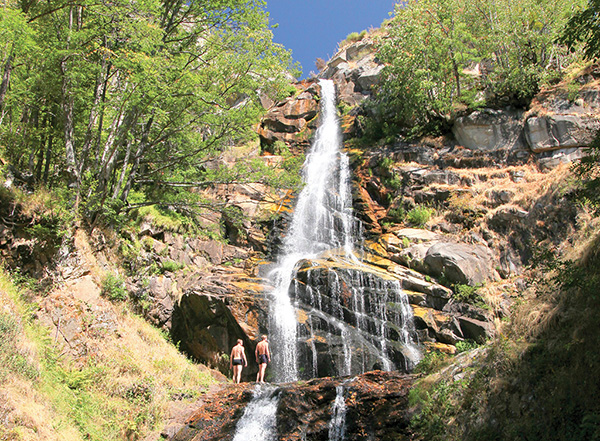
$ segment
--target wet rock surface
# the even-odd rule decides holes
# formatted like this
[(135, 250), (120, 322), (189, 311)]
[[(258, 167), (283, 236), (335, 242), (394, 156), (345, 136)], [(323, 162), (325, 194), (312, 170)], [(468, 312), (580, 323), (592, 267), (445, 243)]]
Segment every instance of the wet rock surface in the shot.
[[(408, 394), (414, 377), (392, 372), (372, 371), (356, 377), (315, 379), (311, 381), (276, 385), (279, 398), (277, 409), (277, 434), (275, 439), (279, 441), (329, 441), (330, 424), (335, 400), (341, 388), (345, 405), (345, 441), (392, 439), (398, 441), (410, 439), (409, 423), (411, 415), (408, 403)], [(183, 427), (174, 434), (163, 432), (164, 439), (175, 441), (213, 441), (232, 440), (235, 434), (237, 421), (242, 417), (245, 408), (252, 398), (254, 384), (243, 384), (235, 386), (228, 386), (204, 398), (203, 403), (184, 423)]]

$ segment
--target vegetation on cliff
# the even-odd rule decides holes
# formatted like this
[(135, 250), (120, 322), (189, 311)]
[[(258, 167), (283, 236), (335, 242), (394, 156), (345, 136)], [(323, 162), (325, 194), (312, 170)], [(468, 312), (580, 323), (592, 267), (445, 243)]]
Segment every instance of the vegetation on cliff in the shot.
[[(238, 237), (248, 233), (247, 193), (238, 194), (237, 205), (205, 223), (184, 215), (203, 207), (221, 207), (197, 189), (218, 188), (221, 194), (231, 189), (217, 184), (259, 182), (287, 188), (298, 185), (301, 156), (276, 140), (272, 150), (282, 155), (271, 162), (245, 158), (247, 151), (258, 151), (252, 128), (261, 113), (260, 97), (281, 97), (289, 93), (284, 74), (290, 59), (286, 51), (272, 42), (259, 1), (229, 0), (179, 4), (149, 0), (141, 3), (75, 4), (57, 1), (8, 3), (0, 12), (0, 74), (0, 138), (3, 181), (22, 187), (0, 190), (2, 227), (19, 233), (13, 255), (4, 254), (3, 262), (13, 273), (0, 275), (0, 415), (8, 423), (0, 428), (1, 439), (138, 439), (163, 428), (170, 405), (193, 400), (214, 380), (201, 366), (184, 359), (162, 334), (131, 311), (145, 313), (150, 303), (145, 284), (171, 273), (192, 273), (188, 258), (169, 254), (170, 243), (154, 238), (173, 232), (216, 238), (220, 220)], [(447, 236), (494, 247), (502, 241), (503, 259), (497, 269), (506, 285), (445, 283), (453, 287), (452, 300), (496, 314), (507, 297), (514, 305), (497, 314), (498, 338), (482, 346), (466, 339), (443, 349), (461, 352), (456, 358), (432, 351), (418, 369), (427, 372), (412, 393), (414, 437), (430, 439), (600, 439), (600, 409), (598, 405), (598, 301), (600, 265), (597, 220), (582, 215), (575, 193), (598, 205), (598, 142), (577, 167), (578, 185), (564, 167), (551, 173), (537, 168), (534, 160), (500, 170), (494, 160), (459, 148), (443, 157), (440, 137), (402, 150), (374, 152), (370, 163), (357, 153), (358, 172), (373, 178), (363, 186), (380, 205), (371, 237), (404, 226), (428, 228), (435, 224)], [(380, 35), (379, 58), (388, 63), (368, 115), (367, 136), (380, 138), (445, 133), (449, 122), (466, 109), (515, 105), (526, 107), (540, 88), (560, 80), (568, 63), (579, 59), (581, 42), (589, 58), (599, 56), (595, 24), (599, 2), (533, 1), (427, 0), (406, 2)], [(47, 276), (74, 251), (74, 227), (82, 219), (99, 231), (98, 248), (112, 248), (101, 272), (93, 274), (97, 297), (91, 302), (49, 290), (64, 288), (65, 280)], [(42, 303), (61, 311), (72, 308), (88, 334), (89, 353), (60, 352), (56, 343), (61, 320), (43, 324)], [(218, 283), (204, 286), (222, 296), (226, 264), (236, 263), (232, 271), (243, 274), (252, 264), (249, 254), (238, 254), (214, 271)], [(221, 153), (232, 146), (246, 145), (238, 157), (227, 161)], [(396, 243), (398, 255), (421, 242), (404, 238)], [(265, 254), (269, 251), (262, 236), (251, 245)], [(527, 281), (511, 278), (529, 264)], [(426, 174), (428, 165), (447, 169), (436, 176)], [(106, 328), (95, 328), (107, 312)], [(202, 255), (202, 272), (212, 265)], [(249, 301), (239, 289), (237, 302)], [(431, 162), (414, 160), (422, 152)], [(409, 255), (407, 266), (419, 263)], [(118, 235), (109, 230), (118, 223)]]
[[(600, 307), (600, 237), (598, 233), (598, 217), (590, 216), (580, 222), (576, 234), (560, 246), (537, 243), (531, 264), (527, 271), (528, 288), (523, 292), (520, 301), (513, 305), (510, 315), (499, 328), (500, 335), (485, 347), (470, 351), (470, 356), (457, 358), (450, 364), (439, 354), (431, 354), (422, 366), (434, 373), (422, 379), (412, 392), (412, 402), (419, 410), (413, 421), (413, 427), (418, 434), (417, 439), (438, 440), (513, 440), (534, 439), (557, 440), (600, 440), (600, 409), (597, 398), (600, 393), (598, 380), (600, 361), (596, 348), (600, 342), (598, 314)], [(573, 195), (572, 204), (582, 203), (598, 214), (598, 135), (581, 161), (572, 164), (575, 180), (566, 183)], [(597, 37), (598, 1), (589, 1), (586, 9), (572, 16), (559, 39), (573, 48), (583, 42), (586, 58), (593, 60), (600, 56)]]
[(584, 0), (573, 1), (565, 0), (555, 1), (505, 0), (493, 2), (478, 0), (406, 1), (396, 7), (395, 15), (385, 26), (386, 32), (379, 38), (378, 55), (385, 66), (371, 109), (367, 135), (376, 138), (392, 136), (399, 134), (413, 136), (444, 133), (455, 115), (466, 108), (518, 106), (526, 107), (542, 85), (556, 82), (562, 77), (564, 67), (576, 59), (577, 55), (570, 55), (566, 47), (556, 41), (570, 15), (585, 4)]
[[(87, 350), (77, 358), (57, 344), (58, 330), (54, 336), (39, 319), (40, 298), (34, 294), (35, 281), (26, 277), (11, 275), (2, 269), (0, 273), (0, 330), (2, 334), (0, 346), (0, 413), (3, 422), (0, 426), (0, 440), (112, 440), (137, 439), (162, 430), (173, 403), (186, 403), (194, 400), (215, 381), (207, 369), (192, 363), (179, 353), (163, 333), (132, 313), (123, 305), (114, 309), (114, 315), (98, 326), (102, 310), (97, 306), (81, 312), (85, 317), (84, 322), (94, 336), (85, 342)], [(71, 300), (62, 304), (62, 312), (66, 314), (78, 311), (77, 302)]]

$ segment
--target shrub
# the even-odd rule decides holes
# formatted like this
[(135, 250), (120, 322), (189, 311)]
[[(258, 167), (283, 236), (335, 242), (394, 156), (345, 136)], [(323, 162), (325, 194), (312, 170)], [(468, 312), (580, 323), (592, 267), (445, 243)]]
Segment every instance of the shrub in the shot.
[(417, 226), (424, 226), (430, 219), (434, 211), (432, 208), (422, 206), (418, 206), (408, 212), (407, 217), (408, 222), (412, 225)]
[(473, 286), (468, 285), (464, 284), (456, 284), (453, 286), (454, 292), (453, 298), (457, 301), (463, 303), (467, 303), (475, 306), (482, 307), (486, 307), (486, 304), (482, 296), (478, 292), (482, 285), (480, 284)]
[(392, 208), (388, 211), (387, 216), (391, 221), (396, 223), (400, 223), (404, 221), (406, 217), (406, 213), (405, 209), (401, 206), (399, 206), (395, 208)]
[(480, 346), (477, 342), (470, 340), (463, 340), (465, 341), (460, 341), (456, 344), (456, 348), (458, 353), (466, 352), (477, 348)]
[(424, 355), (415, 368), (414, 373), (420, 373), (429, 374), (436, 371), (448, 364), (449, 356), (439, 351), (432, 351)]
[(383, 157), (379, 163), (379, 167), (380, 167), (385, 170), (389, 171), (393, 165), (394, 163), (393, 159), (389, 157)]
[(162, 264), (162, 273), (169, 272), (175, 272), (184, 268), (185, 265), (183, 263), (174, 261), (172, 260), (165, 260)]
[(127, 293), (125, 288), (123, 279), (120, 276), (109, 273), (105, 277), (102, 281), (101, 288), (101, 294), (107, 298), (112, 301), (123, 301), (127, 299)]

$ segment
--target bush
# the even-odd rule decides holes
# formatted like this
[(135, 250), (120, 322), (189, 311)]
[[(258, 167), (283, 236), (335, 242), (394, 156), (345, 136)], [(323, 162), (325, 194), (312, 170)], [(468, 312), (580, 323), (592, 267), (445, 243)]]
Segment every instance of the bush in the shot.
[(479, 347), (479, 345), (477, 342), (470, 340), (463, 340), (465, 341), (461, 341), (457, 342), (456, 347), (458, 353), (467, 352), (471, 350), (475, 349)]
[(427, 207), (422, 206), (418, 206), (408, 212), (407, 216), (407, 220), (411, 225), (418, 226), (424, 226), (430, 219), (434, 212), (434, 209)]
[(415, 373), (420, 373), (429, 374), (437, 371), (448, 364), (449, 356), (439, 351), (431, 351), (422, 358), (417, 365), (414, 370)]
[(127, 299), (127, 293), (125, 288), (123, 279), (120, 276), (108, 273), (102, 281), (101, 288), (101, 294), (107, 298), (112, 301), (123, 301)]
[(473, 286), (462, 284), (457, 284), (453, 286), (454, 293), (453, 298), (457, 301), (463, 303), (467, 303), (475, 306), (482, 307), (486, 307), (486, 304), (482, 296), (478, 292), (482, 285), (480, 284)]
[(185, 265), (183, 263), (174, 261), (172, 260), (167, 260), (162, 263), (162, 273), (169, 272), (175, 272), (180, 270), (184, 268)]
[(396, 223), (400, 223), (404, 221), (406, 217), (406, 213), (405, 209), (401, 206), (399, 206), (395, 208), (392, 208), (388, 211), (387, 216), (391, 221)]

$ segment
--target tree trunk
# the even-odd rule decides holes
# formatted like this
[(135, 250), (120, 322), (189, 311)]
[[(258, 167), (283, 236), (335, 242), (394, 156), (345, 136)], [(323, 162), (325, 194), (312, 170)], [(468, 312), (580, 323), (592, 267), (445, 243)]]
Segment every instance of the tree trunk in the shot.
[(13, 58), (12, 48), (11, 52), (8, 57), (3, 69), (2, 81), (0, 84), (0, 111), (2, 111), (4, 107), (4, 102), (8, 89), (13, 66), (12, 64)]
[(139, 168), (140, 163), (146, 149), (148, 142), (148, 135), (153, 122), (153, 116), (151, 116), (148, 121), (144, 128), (141, 139), (137, 149), (129, 176), (121, 197), (122, 202), (126, 202), (128, 195), (137, 176)]
[[(106, 79), (109, 74), (110, 67), (107, 62), (106, 56), (103, 56), (101, 68), (97, 78), (94, 97), (94, 102), (91, 108), (86, 134), (81, 151), (79, 167), (78, 172), (80, 179), (89, 161), (89, 155), (94, 136), (94, 129), (98, 124), (99, 119), (101, 119), (101, 108), (105, 98)], [(100, 131), (98, 131), (96, 136), (100, 136)]]
[[(62, 76), (62, 86), (61, 90), (62, 98), (62, 106), (64, 121), (64, 130), (65, 150), (67, 169), (67, 173), (70, 185), (78, 185), (79, 181), (77, 163), (75, 150), (74, 131), (74, 101), (71, 92), (71, 83), (69, 78), (67, 65), (69, 57), (63, 57), (60, 63), (60, 67)], [(72, 30), (73, 26), (73, 7), (69, 12), (69, 34)], [(70, 34), (67, 40), (67, 51), (69, 48)]]

